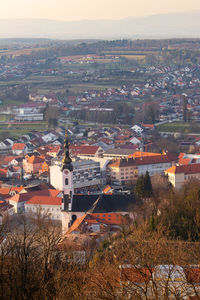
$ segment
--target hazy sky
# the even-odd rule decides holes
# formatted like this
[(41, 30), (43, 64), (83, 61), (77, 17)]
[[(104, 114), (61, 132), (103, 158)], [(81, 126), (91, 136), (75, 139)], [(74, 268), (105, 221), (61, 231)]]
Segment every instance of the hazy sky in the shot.
[(44, 18), (49, 19), (69, 21), (87, 19), (118, 19), (130, 16), (142, 16), (160, 13), (177, 12), (200, 10), (200, 0), (1, 0), (0, 13), (0, 19), (15, 18)]

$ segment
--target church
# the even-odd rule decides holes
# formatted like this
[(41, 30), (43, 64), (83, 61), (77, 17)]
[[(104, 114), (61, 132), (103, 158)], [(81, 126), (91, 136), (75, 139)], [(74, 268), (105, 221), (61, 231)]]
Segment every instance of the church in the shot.
[(66, 135), (64, 145), (64, 155), (61, 168), (62, 174), (62, 205), (61, 209), (62, 217), (62, 227), (63, 235), (71, 227), (75, 220), (83, 216), (88, 213), (101, 214), (105, 214), (112, 213), (116, 212), (122, 215), (131, 215), (131, 207), (135, 202), (133, 195), (115, 194), (110, 195), (102, 194), (93, 195), (79, 194), (74, 194), (73, 181), (73, 164), (69, 152), (69, 143), (68, 138)]

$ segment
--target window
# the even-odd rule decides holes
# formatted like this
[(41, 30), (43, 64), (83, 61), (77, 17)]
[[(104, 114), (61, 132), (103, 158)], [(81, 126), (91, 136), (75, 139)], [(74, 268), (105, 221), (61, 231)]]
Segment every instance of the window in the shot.
[(68, 178), (65, 178), (65, 185), (68, 185)]

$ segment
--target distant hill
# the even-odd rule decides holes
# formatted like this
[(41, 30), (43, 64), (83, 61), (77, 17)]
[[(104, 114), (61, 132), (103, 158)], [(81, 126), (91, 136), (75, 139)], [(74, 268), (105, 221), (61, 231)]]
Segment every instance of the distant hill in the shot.
[(42, 38), (71, 39), (112, 38), (110, 39), (119, 38), (157, 38), (190, 37), (194, 38), (196, 37), (200, 38), (200, 12), (195, 12), (193, 13), (184, 13), (164, 14), (154, 15), (146, 17), (131, 17), (119, 20), (87, 20), (71, 22), (67, 22), (41, 19), (22, 19), (0, 20), (0, 38)]

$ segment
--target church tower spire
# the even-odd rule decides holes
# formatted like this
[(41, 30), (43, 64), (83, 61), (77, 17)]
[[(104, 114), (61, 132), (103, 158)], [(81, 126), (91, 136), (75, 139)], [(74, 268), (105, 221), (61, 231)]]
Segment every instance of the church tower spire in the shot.
[(63, 182), (62, 183), (62, 191), (63, 195), (62, 202), (62, 210), (65, 211), (70, 211), (72, 206), (73, 196), (74, 192), (73, 183), (73, 166), (72, 161), (69, 154), (69, 143), (67, 133), (65, 134), (64, 149), (64, 157), (63, 157), (61, 169), (62, 173), (62, 178)]
[(64, 143), (64, 158), (63, 156), (61, 171), (65, 170), (66, 169), (70, 170), (68, 171), (73, 171), (73, 168), (72, 161), (69, 154), (69, 143), (67, 133), (67, 131), (66, 131)]

